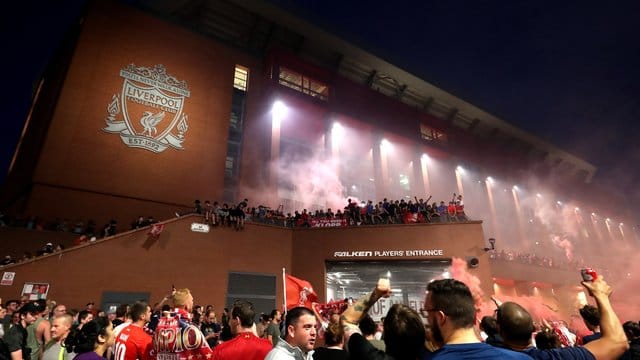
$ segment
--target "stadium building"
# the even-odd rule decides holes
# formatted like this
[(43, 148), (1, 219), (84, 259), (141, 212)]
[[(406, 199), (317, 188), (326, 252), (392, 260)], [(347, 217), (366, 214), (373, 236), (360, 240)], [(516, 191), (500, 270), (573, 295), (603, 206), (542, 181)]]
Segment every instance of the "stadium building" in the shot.
[[(137, 298), (160, 299), (172, 285), (192, 288), (197, 300), (222, 306), (239, 297), (251, 298), (266, 313), (282, 301), (281, 269), (312, 282), (322, 299), (354, 297), (371, 288), (379, 276), (390, 276), (396, 289), (395, 300), (420, 308), (426, 281), (448, 275), (455, 258), (463, 260), (467, 271), (478, 278), (484, 295), (538, 296), (568, 311), (579, 296), (577, 268), (582, 264), (576, 250), (588, 244), (590, 260), (614, 243), (633, 248), (639, 238), (636, 229), (624, 224), (625, 209), (607, 208), (608, 198), (589, 184), (597, 169), (593, 165), (383, 60), (264, 1), (207, 0), (209, 1), (92, 1), (76, 28), (69, 33), (39, 85), (0, 200), (10, 215), (28, 217), (93, 220), (100, 225), (115, 219), (122, 230), (136, 217), (152, 215), (166, 224), (158, 239), (147, 236), (147, 230), (128, 232), (11, 267), (13, 283), (0, 289), (5, 300), (34, 284), (46, 284), (49, 297), (71, 305), (81, 299), (100, 301), (104, 307)], [(462, 194), (468, 221), (304, 229), (291, 229), (248, 221), (244, 231), (211, 228), (205, 233), (196, 214), (173, 219), (175, 211), (186, 212), (196, 198), (234, 205), (246, 197), (251, 208), (262, 205), (285, 212), (345, 207), (348, 199), (359, 202), (390, 200), (446, 202)], [(45, 235), (54, 242), (71, 244), (71, 237), (3, 228), (4, 237), (24, 241), (3, 243), (4, 251), (17, 257), (25, 246), (35, 250)], [(534, 263), (546, 256), (544, 267)]]

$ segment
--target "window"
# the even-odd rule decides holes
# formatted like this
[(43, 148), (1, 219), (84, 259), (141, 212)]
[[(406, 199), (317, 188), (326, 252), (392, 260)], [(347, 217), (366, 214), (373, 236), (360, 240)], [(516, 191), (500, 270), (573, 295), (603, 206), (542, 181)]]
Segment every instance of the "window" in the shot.
[(241, 299), (249, 302), (254, 306), (255, 314), (253, 321), (259, 321), (258, 316), (259, 313), (269, 313), (272, 309), (276, 308), (276, 283), (277, 279), (276, 275), (268, 274), (257, 274), (249, 273), (229, 272), (228, 277), (228, 288), (226, 298), (226, 306), (231, 308), (236, 300)]
[(241, 151), (243, 140), (243, 122), (245, 111), (245, 100), (247, 95), (248, 79), (249, 69), (240, 65), (236, 65), (234, 75), (234, 80), (228, 131), (227, 152), (225, 160), (224, 177), (224, 187), (223, 191), (224, 201), (231, 202), (236, 201), (237, 187), (239, 180), (239, 171), (238, 164), (240, 164)]
[(230, 123), (230, 128), (234, 130), (242, 130), (242, 120), (244, 112), (245, 106), (245, 101), (246, 93), (234, 87), (231, 106)]
[[(371, 292), (380, 277), (390, 278), (393, 290), (390, 297), (381, 299), (369, 310), (369, 315), (377, 321), (386, 314), (386, 310), (394, 304), (399, 303), (406, 305), (417, 311), (424, 307), (425, 293), (425, 285), (432, 280), (447, 276), (451, 260), (434, 254), (434, 259), (419, 261), (372, 261), (326, 262), (326, 274), (325, 281), (327, 301), (350, 298), (356, 299)], [(442, 250), (436, 249), (421, 250), (441, 254)], [(405, 254), (408, 256), (411, 249)]]
[(296, 72), (280, 66), (279, 80), (279, 84), (290, 88), (310, 96), (324, 101), (328, 100), (329, 89), (327, 85), (318, 81), (302, 75)]
[(446, 134), (443, 132), (427, 125), (423, 124), (420, 125), (421, 138), (424, 140), (431, 141), (435, 141), (446, 142), (447, 140)]
[(235, 69), (234, 82), (234, 88), (243, 91), (247, 92), (248, 80), (248, 72), (249, 72), (248, 68), (243, 67), (239, 65), (236, 65)]
[(225, 176), (232, 177), (234, 173), (234, 157), (228, 156), (226, 157), (225, 166)]

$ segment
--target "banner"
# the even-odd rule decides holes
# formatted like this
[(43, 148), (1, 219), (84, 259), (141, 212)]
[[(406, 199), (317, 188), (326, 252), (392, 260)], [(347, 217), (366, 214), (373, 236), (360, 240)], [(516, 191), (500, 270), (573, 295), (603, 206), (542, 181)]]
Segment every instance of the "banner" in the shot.
[(342, 300), (337, 300), (329, 302), (325, 304), (317, 303), (315, 304), (315, 308), (316, 312), (322, 316), (327, 317), (333, 313), (338, 313), (340, 314), (345, 311), (348, 306), (347, 300), (341, 299)]
[(303, 306), (311, 309), (312, 303), (317, 301), (318, 298), (312, 286), (309, 282), (287, 274), (286, 277), (285, 287), (286, 291), (286, 308), (289, 309), (299, 306)]
[[(310, 219), (308, 222), (311, 227), (347, 227), (347, 219)], [(303, 219), (298, 219), (296, 225), (298, 227), (302, 227), (305, 223)]]
[(403, 214), (403, 221), (405, 224), (412, 223), (420, 223), (424, 222), (424, 220), (422, 214), (418, 212), (417, 213), (413, 213), (406, 211)]
[(309, 222), (311, 223), (311, 227), (346, 227), (347, 225), (347, 220), (345, 219), (313, 219)]
[(21, 296), (28, 296), (28, 300), (38, 300), (47, 299), (47, 295), (49, 290), (49, 283), (37, 283), (29, 282), (24, 284)]

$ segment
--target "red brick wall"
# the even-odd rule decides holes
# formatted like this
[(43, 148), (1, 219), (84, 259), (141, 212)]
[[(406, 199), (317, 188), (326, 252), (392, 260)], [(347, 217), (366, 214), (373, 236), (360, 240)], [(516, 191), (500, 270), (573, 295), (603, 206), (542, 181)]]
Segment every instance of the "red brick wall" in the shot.
[[(293, 252), (295, 256), (292, 260), (294, 274), (309, 281), (313, 284), (325, 284), (325, 261), (370, 261), (403, 260), (446, 259), (457, 257), (465, 260), (469, 256), (477, 257), (480, 262), (478, 268), (469, 270), (472, 274), (481, 279), (483, 291), (487, 294), (492, 294), (491, 271), (486, 252), (481, 249), (485, 246), (481, 223), (466, 223), (457, 225), (438, 224), (428, 225), (392, 225), (381, 227), (377, 226), (373, 227), (369, 226), (351, 228), (347, 231), (339, 228), (312, 230), (294, 230)], [(444, 256), (438, 257), (425, 256), (421, 257), (359, 257), (355, 258), (335, 257), (333, 252), (340, 251), (349, 251), (421, 250), (442, 249)], [(324, 299), (324, 286), (317, 285), (319, 298)]]
[[(100, 302), (103, 291), (150, 292), (152, 302), (160, 301), (172, 284), (179, 288), (186, 287), (191, 289), (198, 304), (213, 304), (219, 309), (225, 306), (228, 271), (268, 274), (276, 275), (277, 305), (282, 304), (282, 268), (286, 268), (288, 273), (310, 281), (316, 289), (321, 300), (325, 298), (325, 261), (349, 260), (345, 258), (333, 258), (334, 251), (432, 249), (443, 249), (443, 258), (477, 256), (481, 266), (471, 271), (481, 279), (485, 293), (490, 294), (492, 285), (489, 265), (482, 249), (483, 236), (480, 222), (452, 225), (395, 225), (380, 227), (363, 227), (344, 229), (306, 229), (296, 230), (249, 224), (244, 231), (237, 232), (226, 228), (214, 228), (207, 234), (190, 232), (190, 224), (201, 219), (195, 215), (169, 221), (157, 241), (149, 242), (145, 230), (127, 233), (42, 258), (32, 262), (16, 265), (4, 270), (16, 272), (14, 286), (0, 286), (0, 298), (7, 299), (18, 297), (25, 282), (42, 282), (51, 284), (49, 298), (76, 308), (90, 301)], [(433, 257), (403, 257), (412, 260), (432, 259)], [(384, 261), (384, 258), (357, 258), (362, 261), (371, 260)]]
[[(7, 299), (19, 297), (24, 282), (42, 282), (51, 284), (48, 297), (71, 307), (81, 307), (89, 301), (100, 302), (104, 291), (149, 292), (151, 302), (160, 301), (173, 284), (178, 288), (190, 288), (197, 304), (214, 304), (218, 310), (224, 307), (228, 272), (234, 271), (280, 275), (283, 267), (290, 268), (292, 236), (290, 230), (272, 227), (248, 225), (244, 231), (237, 232), (229, 228), (217, 228), (206, 234), (190, 231), (190, 224), (200, 218), (193, 216), (169, 221), (157, 241), (149, 242), (145, 230), (123, 234), (94, 243), (70, 249), (62, 253), (40, 258), (32, 262), (17, 265), (4, 269), (17, 273), (13, 286), (0, 286), (0, 298)], [(282, 285), (279, 279), (277, 293), (282, 295)]]
[[(134, 215), (149, 212), (148, 206), (138, 206), (145, 201), (152, 203), (191, 205), (194, 199), (216, 199), (222, 195), (223, 176), (235, 65), (241, 64), (258, 73), (261, 65), (258, 60), (197, 34), (152, 17), (117, 2), (95, 2), (87, 17), (64, 84), (34, 176), (34, 182), (48, 185), (38, 189), (38, 194), (29, 201), (28, 213), (54, 213), (58, 215), (95, 217), (102, 214), (116, 214), (125, 210), (131, 212), (119, 220), (128, 221)], [(158, 64), (164, 65), (168, 74), (186, 82), (191, 94), (184, 102), (183, 113), (188, 115), (188, 126), (182, 150), (170, 148), (161, 153), (125, 146), (119, 135), (104, 132), (107, 108), (114, 94), (121, 95), (124, 81), (119, 71), (132, 63), (138, 66), (152, 67)], [(39, 199), (59, 196), (60, 191), (55, 187), (92, 194), (90, 203), (78, 196), (43, 204)], [(252, 77), (252, 85), (259, 88), (260, 79)], [(113, 196), (124, 200), (119, 202), (111, 201)], [(170, 121), (169, 113), (163, 122)], [(137, 201), (125, 201), (134, 197)], [(165, 213), (161, 205), (158, 211)], [(122, 118), (122, 110), (117, 120)], [(158, 217), (162, 214), (149, 214)]]

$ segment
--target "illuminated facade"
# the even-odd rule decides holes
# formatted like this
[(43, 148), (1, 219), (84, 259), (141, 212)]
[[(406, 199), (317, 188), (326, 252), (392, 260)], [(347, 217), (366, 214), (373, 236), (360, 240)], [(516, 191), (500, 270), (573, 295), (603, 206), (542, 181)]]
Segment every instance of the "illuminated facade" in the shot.
[(75, 40), (59, 55), (59, 66), (46, 75), (8, 181), (3, 200), (15, 213), (36, 214), (42, 217), (90, 218), (101, 224), (114, 217), (123, 225), (142, 214), (164, 219), (172, 217), (177, 208), (188, 208), (195, 199), (234, 203), (246, 196), (252, 205), (282, 206), (285, 212), (306, 209), (343, 208), (347, 198), (366, 200), (430, 198), (430, 202), (449, 201), (454, 193), (463, 194), (467, 213), (473, 220), (483, 220), (483, 238), (496, 237), (498, 249), (513, 249), (567, 256), (569, 242), (576, 248), (588, 243), (595, 253), (605, 249), (609, 241), (630, 245), (638, 241), (636, 229), (627, 229), (621, 221), (585, 215), (591, 198), (583, 198), (595, 167), (412, 75), (263, 2), (213, 0), (209, 2), (167, 1), (136, 3), (143, 11), (118, 2), (98, 1), (89, 9)]
[[(528, 248), (548, 244), (552, 235), (602, 239), (632, 243), (637, 241), (637, 230), (622, 225), (624, 213), (609, 211), (607, 201), (599, 201), (587, 184), (596, 170), (594, 166), (551, 145), (412, 75), (259, 0), (251, 3), (217, 0), (205, 4), (165, 2), (139, 3), (144, 12), (116, 2), (100, 2), (92, 6), (76, 37), (56, 60), (67, 67), (55, 66), (44, 79), (24, 141), (18, 149), (3, 200), (18, 212), (52, 218), (64, 212), (70, 217), (89, 217), (101, 222), (113, 217), (125, 223), (142, 214), (152, 214), (161, 219), (172, 215), (176, 207), (189, 207), (195, 198), (234, 202), (248, 196), (253, 204), (281, 205), (285, 211), (343, 207), (347, 198), (366, 200), (431, 198), (431, 202), (449, 201), (454, 193), (463, 194), (468, 214), (474, 219), (484, 220), (485, 233), (507, 247)], [(173, 14), (181, 28), (148, 13)], [(581, 214), (604, 208), (598, 222)], [(196, 22), (187, 15), (195, 11), (206, 15)], [(546, 233), (536, 233), (541, 225)]]

